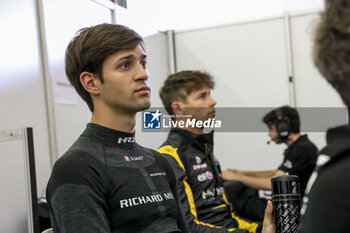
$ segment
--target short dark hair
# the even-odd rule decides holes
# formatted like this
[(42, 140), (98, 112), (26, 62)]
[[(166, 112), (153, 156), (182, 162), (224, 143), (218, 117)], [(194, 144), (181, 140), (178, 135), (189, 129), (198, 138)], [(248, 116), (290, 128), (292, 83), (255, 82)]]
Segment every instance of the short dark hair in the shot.
[(106, 58), (115, 53), (121, 50), (134, 48), (139, 44), (143, 45), (143, 38), (133, 30), (127, 27), (120, 25), (107, 23), (80, 29), (75, 37), (70, 42), (66, 50), (65, 67), (66, 74), (70, 82), (81, 97), (87, 104), (93, 113), (94, 108), (90, 94), (85, 90), (80, 81), (80, 74), (85, 71), (96, 74), (103, 84), (102, 65)]
[(213, 89), (215, 85), (213, 78), (209, 73), (203, 71), (195, 70), (191, 71), (189, 70), (185, 70), (170, 75), (168, 76), (160, 90), (159, 94), (164, 106), (166, 110), (169, 114), (174, 114), (171, 106), (174, 101), (180, 101), (187, 102), (187, 96), (193, 92), (193, 91), (198, 90), (204, 87), (208, 87), (209, 89)]
[(337, 91), (346, 105), (350, 108), (350, 16), (350, 0), (326, 0), (325, 5), (325, 11), (321, 15), (321, 19), (317, 26), (315, 34), (313, 50), (314, 63), (320, 72), (326, 79)]
[(271, 124), (275, 124), (279, 117), (277, 111), (280, 111), (280, 113), (283, 117), (287, 117), (289, 121), (290, 128), (290, 132), (297, 133), (301, 132), (300, 131), (300, 122), (299, 115), (296, 109), (293, 108), (288, 106), (283, 106), (281, 107), (271, 111), (268, 113), (263, 117), (263, 121), (266, 125), (270, 126)]

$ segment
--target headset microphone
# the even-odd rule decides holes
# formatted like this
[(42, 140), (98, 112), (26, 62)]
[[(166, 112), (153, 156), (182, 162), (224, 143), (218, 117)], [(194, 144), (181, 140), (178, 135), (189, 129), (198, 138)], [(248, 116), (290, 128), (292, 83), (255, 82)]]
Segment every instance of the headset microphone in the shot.
[(272, 141), (272, 139), (271, 139), (267, 141), (267, 143), (269, 146)]

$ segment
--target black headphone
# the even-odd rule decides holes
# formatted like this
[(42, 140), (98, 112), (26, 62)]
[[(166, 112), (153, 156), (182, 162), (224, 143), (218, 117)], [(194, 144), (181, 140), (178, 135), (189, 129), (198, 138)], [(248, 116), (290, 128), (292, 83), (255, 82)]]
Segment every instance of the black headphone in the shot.
[(278, 136), (278, 138), (284, 140), (288, 138), (291, 132), (290, 131), (290, 121), (288, 117), (283, 115), (282, 110), (283, 109), (279, 108), (275, 110), (277, 116), (277, 120), (275, 121), (275, 125)]

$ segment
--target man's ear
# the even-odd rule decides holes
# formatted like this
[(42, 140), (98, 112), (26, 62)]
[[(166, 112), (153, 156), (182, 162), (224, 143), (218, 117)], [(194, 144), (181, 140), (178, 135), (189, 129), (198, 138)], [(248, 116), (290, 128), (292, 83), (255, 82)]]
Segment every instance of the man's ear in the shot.
[(174, 114), (177, 115), (182, 115), (184, 114), (183, 107), (183, 103), (181, 102), (180, 102), (177, 101), (173, 102), (171, 106)]
[(100, 92), (99, 88), (100, 86), (100, 81), (98, 77), (97, 77), (92, 73), (84, 71), (80, 75), (80, 81), (82, 85), (85, 89), (88, 92), (93, 95), (99, 94)]

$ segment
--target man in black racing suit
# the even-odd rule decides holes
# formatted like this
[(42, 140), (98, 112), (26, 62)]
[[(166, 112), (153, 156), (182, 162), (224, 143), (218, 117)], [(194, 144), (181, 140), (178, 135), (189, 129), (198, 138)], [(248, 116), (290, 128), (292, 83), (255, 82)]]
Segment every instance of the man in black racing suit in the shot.
[(350, 172), (350, 127), (346, 125), (327, 130), (327, 146), (321, 150), (318, 158), (317, 165), (306, 190), (301, 211), (301, 222), (297, 233), (309, 233), (314, 232), (321, 233), (332, 232), (339, 233), (348, 232), (350, 228), (349, 215), (350, 217), (350, 204), (349, 200), (350, 194), (350, 180), (346, 174)]
[(215, 117), (215, 108), (216, 102), (210, 95), (210, 91), (214, 86), (213, 78), (207, 73), (199, 71), (182, 71), (171, 75), (165, 80), (164, 85), (160, 91), (160, 96), (168, 113), (174, 117), (173, 121), (179, 123), (175, 125), (181, 126), (181, 122), (185, 122), (184, 127), (179, 127), (171, 129), (167, 139), (158, 150), (161, 153), (168, 159), (175, 172), (175, 174), (179, 182), (178, 186), (180, 198), (191, 232), (259, 232), (262, 226), (240, 218), (234, 214), (233, 210), (227, 200), (224, 192), (220, 166), (213, 153), (213, 131), (208, 134), (203, 133), (203, 127), (197, 127), (186, 126), (186, 120), (203, 121)]
[(143, 147), (137, 144), (134, 139), (134, 133), (121, 132), (95, 124), (89, 123), (85, 131), (73, 145), (55, 164), (47, 190), (47, 196), (52, 213), (51, 215), (54, 232), (181, 232), (180, 229), (186, 229), (186, 223), (177, 202), (176, 178), (167, 161), (155, 151)]
[(50, 210), (53, 233), (118, 233), (122, 232), (139, 233), (172, 233), (189, 232), (188, 227), (178, 201), (176, 178), (168, 162), (158, 152), (142, 147), (135, 142), (134, 131), (136, 113), (150, 107), (150, 89), (146, 64), (146, 55), (143, 48), (143, 39), (136, 32), (122, 25), (108, 24), (103, 24), (82, 29), (79, 33), (70, 43), (66, 52), (66, 73), (71, 83), (87, 104), (92, 112), (92, 119), (83, 133), (66, 153), (56, 161), (47, 188), (47, 197)]
[(315, 65), (323, 76), (335, 89), (339, 94), (348, 110), (348, 124), (327, 130), (327, 146), (321, 150), (317, 161), (317, 165), (315, 170), (311, 177), (306, 189), (301, 214), (301, 221), (298, 233), (307, 233), (311, 232), (324, 233), (328, 232), (339, 233), (349, 232), (350, 226), (349, 215), (350, 217), (350, 180), (348, 175), (350, 170), (350, 60), (350, 0), (325, 0), (325, 10), (321, 15), (320, 21), (316, 29), (313, 51)]

